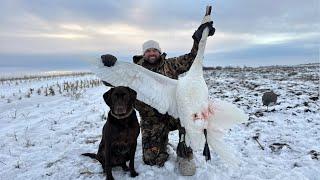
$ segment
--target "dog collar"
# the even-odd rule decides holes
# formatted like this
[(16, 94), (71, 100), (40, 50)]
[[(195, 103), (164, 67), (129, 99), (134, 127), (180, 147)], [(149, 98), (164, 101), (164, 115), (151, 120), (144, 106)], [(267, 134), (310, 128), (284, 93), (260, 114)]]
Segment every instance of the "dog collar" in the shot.
[(117, 115), (112, 112), (112, 110), (110, 110), (110, 114), (114, 117), (118, 119), (123, 119), (129, 117), (133, 111), (133, 108), (129, 111), (130, 112), (124, 115)]

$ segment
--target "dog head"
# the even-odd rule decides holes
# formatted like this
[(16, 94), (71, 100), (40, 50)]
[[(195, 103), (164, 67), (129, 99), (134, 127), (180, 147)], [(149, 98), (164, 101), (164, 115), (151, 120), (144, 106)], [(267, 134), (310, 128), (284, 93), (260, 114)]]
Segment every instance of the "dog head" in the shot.
[(126, 115), (126, 114), (130, 113), (133, 108), (133, 106), (137, 96), (137, 93), (133, 90), (127, 87), (121, 86), (113, 88), (112, 88), (103, 95), (104, 100), (109, 107), (113, 114), (120, 116)]

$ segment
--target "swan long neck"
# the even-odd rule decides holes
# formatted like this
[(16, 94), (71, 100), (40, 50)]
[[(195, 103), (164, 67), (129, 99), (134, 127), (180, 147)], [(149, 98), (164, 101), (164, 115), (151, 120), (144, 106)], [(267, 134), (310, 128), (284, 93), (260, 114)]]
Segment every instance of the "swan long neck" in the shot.
[(203, 63), (204, 53), (206, 45), (208, 35), (209, 31), (209, 29), (207, 28), (205, 28), (202, 34), (202, 37), (199, 43), (198, 48), (197, 54), (193, 63), (189, 71), (190, 71), (194, 74), (201, 75), (202, 77), (203, 73)]

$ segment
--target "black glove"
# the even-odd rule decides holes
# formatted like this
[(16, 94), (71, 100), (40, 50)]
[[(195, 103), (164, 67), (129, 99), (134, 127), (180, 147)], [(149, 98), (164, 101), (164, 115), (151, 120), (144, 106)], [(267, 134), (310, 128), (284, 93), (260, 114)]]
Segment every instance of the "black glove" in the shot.
[(106, 66), (110, 67), (112, 66), (116, 63), (117, 59), (116, 57), (110, 54), (104, 54), (106, 55), (102, 55), (101, 58), (102, 61), (105, 67)]
[(209, 29), (209, 31), (208, 36), (212, 36), (215, 32), (215, 28), (213, 26), (213, 21), (211, 21), (200, 25), (196, 31), (194, 33), (192, 37), (195, 41), (199, 43), (200, 39), (201, 41), (203, 31), (207, 26)]

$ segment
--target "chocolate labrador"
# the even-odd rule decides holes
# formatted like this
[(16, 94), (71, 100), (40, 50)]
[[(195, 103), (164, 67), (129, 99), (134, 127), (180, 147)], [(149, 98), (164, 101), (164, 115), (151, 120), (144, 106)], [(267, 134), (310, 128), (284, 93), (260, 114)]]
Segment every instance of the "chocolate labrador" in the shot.
[[(136, 113), (133, 106), (136, 99), (137, 93), (133, 90), (127, 87), (120, 86), (111, 89), (104, 94), (103, 97), (106, 103), (110, 108), (108, 115), (107, 121), (104, 126), (102, 133), (102, 137), (97, 154), (91, 153), (87, 153), (81, 154), (98, 160), (101, 164), (104, 171), (107, 175), (108, 180), (113, 179), (111, 168), (115, 166), (121, 166), (124, 171), (130, 171), (131, 178), (139, 175), (135, 170), (134, 165), (134, 160), (137, 143), (137, 138), (140, 132), (140, 129)], [(126, 162), (129, 161), (129, 167), (127, 167)]]

